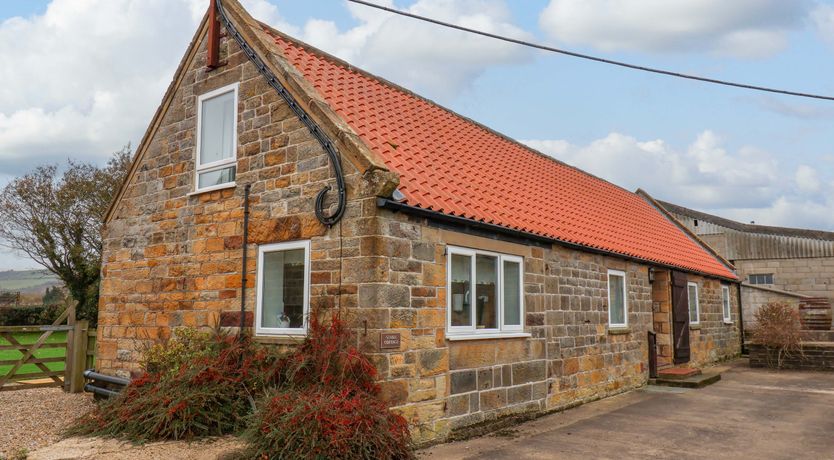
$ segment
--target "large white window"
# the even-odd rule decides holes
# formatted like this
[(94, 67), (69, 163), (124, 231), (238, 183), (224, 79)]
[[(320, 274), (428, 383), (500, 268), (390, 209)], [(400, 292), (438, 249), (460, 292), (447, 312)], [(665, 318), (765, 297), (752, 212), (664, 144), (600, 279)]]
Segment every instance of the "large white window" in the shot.
[(199, 96), (197, 111), (198, 116), (197, 123), (196, 165), (195, 190), (204, 191), (234, 186), (236, 171), (238, 83), (236, 83)]
[(700, 323), (700, 311), (698, 295), (698, 285), (693, 282), (688, 282), (687, 285), (688, 294), (689, 310), (689, 314), (690, 324), (696, 325)]
[(610, 327), (627, 327), (628, 323), (627, 291), (626, 288), (626, 277), (625, 272), (616, 270), (608, 270), (608, 298), (609, 302), (608, 315)]
[(722, 296), (723, 318), (725, 323), (731, 322), (731, 313), (730, 292), (729, 287), (725, 285), (722, 285)]
[(510, 335), (523, 333), (524, 306), (523, 301), (523, 261), (522, 257), (449, 246), (448, 250), (447, 285), (447, 320), (448, 336), (453, 339), (469, 336)]
[(309, 286), (310, 280), (309, 259), (310, 245), (309, 241), (299, 241), (259, 246), (258, 263), (256, 320), (256, 333), (268, 335), (302, 335), (306, 333), (309, 308)]

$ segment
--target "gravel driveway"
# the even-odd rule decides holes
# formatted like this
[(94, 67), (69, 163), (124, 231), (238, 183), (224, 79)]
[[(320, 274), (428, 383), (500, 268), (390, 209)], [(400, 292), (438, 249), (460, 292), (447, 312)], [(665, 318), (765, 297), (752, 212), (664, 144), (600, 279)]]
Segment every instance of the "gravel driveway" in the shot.
[(0, 392), (0, 456), (11, 456), (23, 449), (29, 452), (57, 441), (61, 430), (77, 417), (92, 409), (94, 405), (91, 394), (71, 394), (63, 392), (60, 388), (42, 388), (40, 389), (26, 389)]

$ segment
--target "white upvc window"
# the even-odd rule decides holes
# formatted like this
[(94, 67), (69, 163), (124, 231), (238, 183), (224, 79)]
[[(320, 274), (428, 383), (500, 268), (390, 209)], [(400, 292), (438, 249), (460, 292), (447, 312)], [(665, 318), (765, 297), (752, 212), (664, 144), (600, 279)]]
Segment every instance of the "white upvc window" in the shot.
[(723, 319), (725, 323), (729, 323), (732, 321), (731, 316), (731, 310), (730, 293), (729, 286), (722, 285), (722, 301), (723, 315)]
[(617, 270), (608, 270), (608, 299), (609, 303), (608, 314), (609, 326), (616, 328), (623, 328), (628, 326), (628, 312), (627, 297), (626, 276), (625, 272)]
[(259, 246), (257, 265), (257, 296), (255, 324), (257, 335), (306, 335), (309, 312), (310, 258), (310, 241), (296, 241)]
[(195, 184), (195, 191), (208, 191), (235, 186), (236, 166), (237, 132), (238, 82), (198, 96), (197, 109), (196, 165)]
[(524, 336), (524, 328), (523, 257), (458, 247), (448, 246), (447, 254), (447, 335), (450, 339), (510, 336)]
[(700, 311), (698, 289), (698, 285), (693, 282), (688, 282), (687, 284), (689, 307), (689, 314), (690, 324), (695, 325), (700, 324)]

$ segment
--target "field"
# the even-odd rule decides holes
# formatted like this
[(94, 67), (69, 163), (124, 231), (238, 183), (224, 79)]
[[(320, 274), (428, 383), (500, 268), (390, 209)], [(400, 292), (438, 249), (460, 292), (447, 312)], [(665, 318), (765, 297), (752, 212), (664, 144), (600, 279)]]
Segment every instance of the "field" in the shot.
[[(58, 357), (65, 356), (66, 348), (48, 348), (35, 351), (35, 356), (43, 358)], [(36, 342), (41, 333), (39, 332), (14, 333), (15, 339), (24, 344), (31, 344)], [(22, 355), (18, 350), (0, 350), (0, 361), (19, 359)], [(61, 331), (51, 333), (46, 343), (66, 343), (66, 332)], [(37, 366), (33, 364), (26, 364), (18, 370), (17, 374), (25, 374), (39, 372)], [(49, 369), (58, 371), (63, 370), (65, 366), (65, 362), (58, 362), (45, 364)], [(11, 369), (12, 365), (0, 365), (0, 376), (4, 375)], [(0, 337), (0, 345), (9, 345), (9, 343)]]
[(55, 275), (45, 270), (27, 270), (17, 271), (12, 270), (0, 272), (0, 291), (42, 292), (48, 287), (54, 286), (62, 284)]

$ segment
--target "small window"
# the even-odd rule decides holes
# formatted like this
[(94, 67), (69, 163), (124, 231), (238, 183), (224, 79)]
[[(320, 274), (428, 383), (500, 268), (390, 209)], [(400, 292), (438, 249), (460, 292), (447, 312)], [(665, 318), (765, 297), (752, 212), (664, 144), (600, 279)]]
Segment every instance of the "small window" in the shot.
[(201, 191), (222, 188), (234, 185), (236, 173), (237, 119), (238, 84), (234, 84), (202, 95), (198, 99), (196, 174), (196, 190)]
[(687, 285), (688, 290), (689, 312), (690, 324), (700, 324), (700, 311), (698, 295), (698, 285), (690, 281)]
[(516, 256), (474, 250), (449, 246), (448, 251), (448, 327), (449, 335), (493, 334), (498, 335), (508, 332), (523, 332), (523, 259)]
[(731, 316), (730, 291), (728, 286), (724, 285), (722, 287), (722, 296), (723, 316), (724, 322), (731, 322)]
[(259, 246), (258, 265), (256, 320), (256, 334), (300, 335), (306, 333), (309, 305), (309, 241), (302, 241)]
[(608, 270), (608, 293), (609, 307), (608, 312), (609, 326), (614, 327), (626, 327), (628, 323), (628, 319), (626, 281), (625, 272), (614, 270)]
[(752, 274), (748, 276), (748, 281), (749, 279), (750, 284), (773, 284), (773, 274), (772, 273), (768, 274)]

